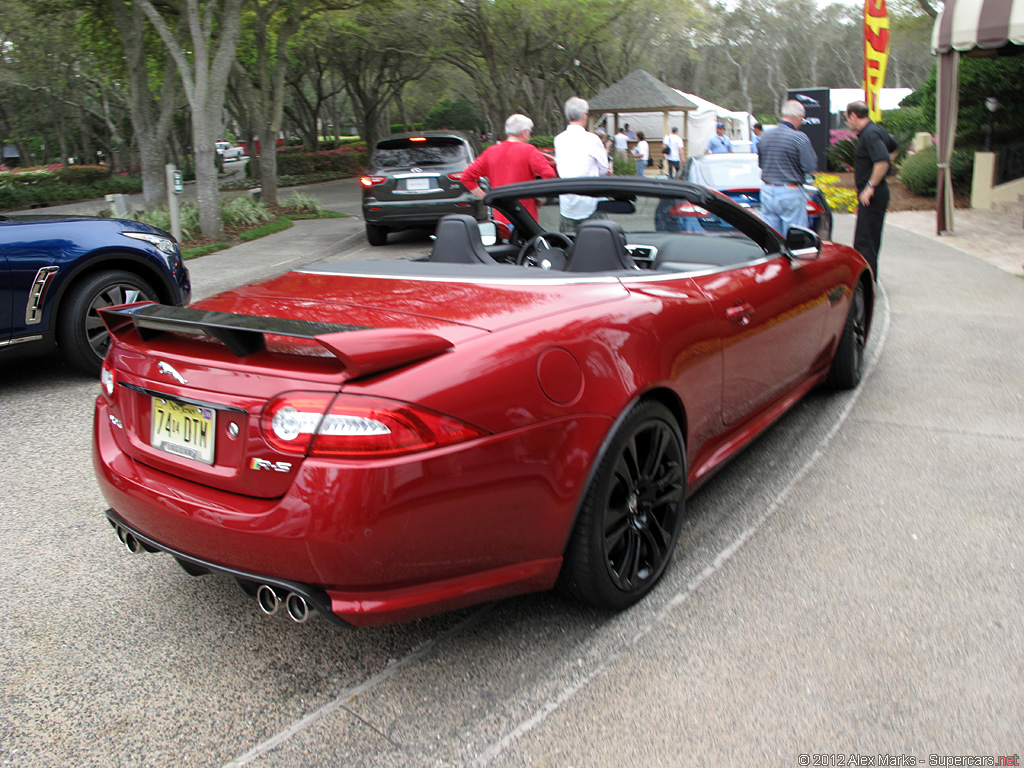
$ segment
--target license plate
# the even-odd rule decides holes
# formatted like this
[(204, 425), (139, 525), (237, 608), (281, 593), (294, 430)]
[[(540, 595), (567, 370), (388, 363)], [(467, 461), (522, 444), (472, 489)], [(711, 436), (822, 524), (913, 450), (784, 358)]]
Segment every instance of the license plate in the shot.
[(216, 414), (215, 409), (179, 403), (165, 398), (152, 397), (152, 408), (151, 445), (156, 449), (182, 457), (212, 465), (214, 461)]
[(416, 191), (429, 190), (431, 187), (431, 180), (428, 178), (410, 178), (406, 180), (406, 189), (412, 191)]

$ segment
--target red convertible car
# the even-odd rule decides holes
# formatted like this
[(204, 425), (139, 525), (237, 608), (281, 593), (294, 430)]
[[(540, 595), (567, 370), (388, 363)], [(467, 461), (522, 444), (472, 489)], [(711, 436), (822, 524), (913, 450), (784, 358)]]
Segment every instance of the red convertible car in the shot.
[[(190, 574), (219, 573), (236, 578), (267, 614), (282, 610), (300, 622), (314, 610), (348, 625), (379, 625), (554, 586), (594, 606), (621, 610), (647, 595), (670, 563), (688, 496), (814, 386), (850, 388), (859, 382), (874, 293), (873, 277), (859, 253), (796, 228), (784, 239), (757, 217), (715, 191), (680, 181), (625, 178), (541, 180), (492, 190), (485, 201), (513, 221), (512, 241), (497, 241), (488, 225), (458, 214), (442, 219), (429, 257), (315, 265), (179, 307), (143, 302), (100, 311), (113, 340), (103, 367), (95, 414), (94, 461), (111, 522), (129, 551), (166, 551)], [(734, 227), (718, 234), (681, 230), (676, 219), (696, 204)], [(539, 199), (539, 222), (528, 216), (519, 200)]]

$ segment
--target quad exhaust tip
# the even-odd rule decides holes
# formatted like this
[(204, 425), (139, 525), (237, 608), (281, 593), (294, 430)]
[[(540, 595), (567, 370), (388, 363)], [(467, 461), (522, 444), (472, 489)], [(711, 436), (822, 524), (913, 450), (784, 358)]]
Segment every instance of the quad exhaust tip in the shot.
[[(303, 595), (293, 591), (284, 592), (268, 584), (262, 584), (257, 587), (256, 597), (259, 610), (264, 614), (269, 616), (276, 615), (283, 607), (288, 617), (295, 623), (305, 623), (313, 612), (313, 608)], [(148, 551), (153, 551), (151, 547), (146, 545), (134, 534), (122, 526), (111, 522), (120, 541), (130, 553), (136, 554)]]
[(266, 615), (276, 615), (283, 606), (289, 618), (296, 623), (304, 623), (310, 617), (311, 607), (303, 596), (295, 592), (288, 592), (283, 598), (273, 586), (263, 584), (258, 587), (256, 595), (259, 610)]
[(135, 554), (145, 551), (143, 546), (134, 534), (120, 526), (116, 526), (116, 531), (118, 538), (130, 553)]
[(309, 606), (305, 599), (297, 593), (291, 592), (286, 599), (286, 607), (288, 615), (295, 623), (303, 623), (309, 618), (310, 612)]

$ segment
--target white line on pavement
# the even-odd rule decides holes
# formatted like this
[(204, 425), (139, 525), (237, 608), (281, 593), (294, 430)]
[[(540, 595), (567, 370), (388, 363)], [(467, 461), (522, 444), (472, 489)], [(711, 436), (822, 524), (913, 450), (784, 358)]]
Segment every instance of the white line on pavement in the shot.
[(758, 519), (718, 553), (714, 560), (681, 590), (674, 595), (661, 610), (651, 616), (647, 623), (628, 640), (620, 645), (585, 675), (563, 689), (513, 730), (479, 754), (472, 764), (483, 767), (499, 756), (514, 742), (534, 729), (576, 694), (611, 667), (616, 661), (632, 649), (692, 596), (703, 584), (720, 570), (762, 527), (782, 505), (794, 488), (808, 475), (846, 421), (863, 390), (863, 386), (874, 370), (880, 357), (889, 328), (890, 310), (887, 296), (879, 283), (879, 296), (884, 306), (883, 325), (861, 384), (852, 392), (840, 416), (808, 459)]

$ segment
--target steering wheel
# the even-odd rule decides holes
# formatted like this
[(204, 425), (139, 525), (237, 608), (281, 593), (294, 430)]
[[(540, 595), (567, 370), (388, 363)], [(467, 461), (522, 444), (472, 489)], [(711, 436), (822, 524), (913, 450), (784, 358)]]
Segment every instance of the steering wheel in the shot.
[[(564, 234), (556, 232), (544, 232), (529, 239), (521, 248), (517, 256), (516, 263), (522, 266), (532, 266), (547, 269), (563, 270), (569, 260), (567, 252), (572, 246), (572, 240)], [(554, 248), (552, 242), (558, 243)]]

